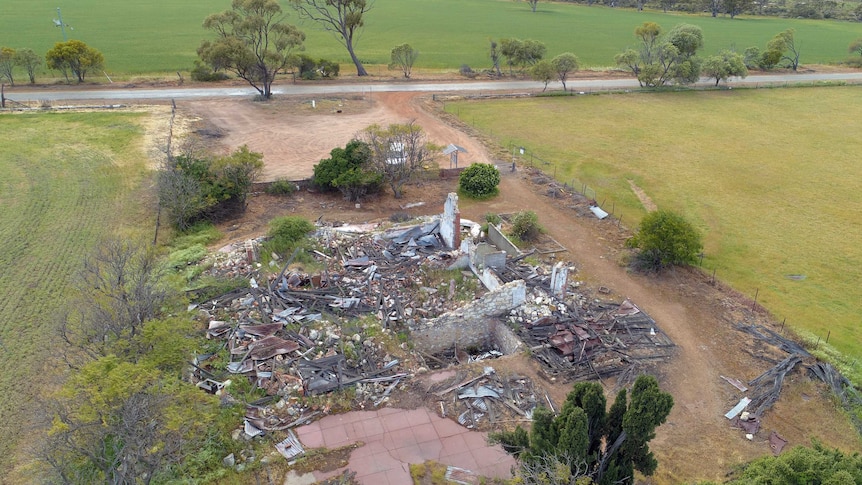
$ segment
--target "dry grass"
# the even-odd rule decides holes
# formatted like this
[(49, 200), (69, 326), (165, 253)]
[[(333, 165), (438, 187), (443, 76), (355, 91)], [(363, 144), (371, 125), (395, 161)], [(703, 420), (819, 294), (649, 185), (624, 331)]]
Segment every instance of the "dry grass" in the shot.
[(60, 345), (56, 330), (59, 314), (67, 307), (83, 257), (89, 253), (98, 240), (120, 227), (124, 215), (137, 211), (134, 192), (140, 182), (145, 161), (140, 150), (139, 115), (126, 113), (36, 113), (0, 115), (0, 204), (0, 238), (5, 242), (0, 257), (0, 365), (0, 413), (4, 418), (0, 428), (0, 467), (7, 472), (0, 482), (21, 483), (29, 481), (21, 478), (21, 465), (33, 457), (23, 458), (27, 446), (38, 444), (38, 436), (28, 432), (28, 440), (17, 442), (32, 423), (40, 407), (35, 404), (62, 369), (52, 346)]
[(862, 310), (862, 245), (862, 224), (858, 221), (862, 210), (862, 166), (858, 162), (862, 141), (856, 134), (862, 130), (862, 104), (858, 103), (859, 88), (851, 87), (664, 93), (640, 93), (447, 104), (447, 110), (494, 136), (502, 145), (524, 146), (558, 165), (544, 167), (563, 181), (582, 180), (598, 191), (598, 201), (606, 197), (632, 226), (645, 213), (628, 180), (640, 187), (659, 207), (680, 211), (705, 232), (705, 270), (717, 269), (717, 276), (752, 298), (758, 292), (758, 301), (799, 333), (825, 337), (831, 332), (830, 343), (847, 357), (844, 368), (858, 382), (862, 381), (862, 341), (857, 323)]

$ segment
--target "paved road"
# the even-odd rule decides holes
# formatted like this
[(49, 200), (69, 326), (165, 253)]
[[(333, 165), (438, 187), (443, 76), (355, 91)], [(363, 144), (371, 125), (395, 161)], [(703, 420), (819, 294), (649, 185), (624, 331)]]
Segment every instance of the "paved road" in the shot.
[[(152, 89), (123, 88), (43, 90), (29, 90), (16, 87), (6, 89), (6, 98), (20, 102), (42, 100), (50, 101), (103, 100), (115, 101), (185, 99), (242, 96), (252, 96), (257, 93), (250, 87), (174, 88)], [(407, 82), (342, 84), (327, 84), (323, 82), (312, 84), (294, 85), (290, 84), (273, 86), (273, 93), (293, 95), (368, 93), (381, 92), (464, 92), (519, 91), (531, 92), (540, 91), (543, 87), (543, 83), (532, 81), (476, 81), (472, 82), (439, 82), (433, 83)], [(735, 86), (751, 86), (761, 84), (804, 83), (822, 81), (862, 83), (862, 72), (844, 73), (819, 73), (760, 75), (750, 76), (744, 79), (733, 79), (728, 85)], [(634, 89), (639, 87), (636, 79), (599, 79), (595, 80), (570, 80), (566, 85), (571, 91), (584, 91)], [(714, 82), (704, 78), (698, 85), (711, 86)], [(548, 86), (553, 89), (559, 89), (559, 82)]]

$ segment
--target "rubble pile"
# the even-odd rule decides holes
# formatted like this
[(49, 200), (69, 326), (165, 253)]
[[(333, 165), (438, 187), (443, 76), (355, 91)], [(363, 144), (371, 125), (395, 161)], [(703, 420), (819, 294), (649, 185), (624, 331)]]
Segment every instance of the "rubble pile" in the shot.
[[(196, 306), (207, 323), (206, 337), (223, 342), (220, 347), (227, 353), (227, 362), (216, 353), (196, 357), (193, 363), (193, 379), (199, 387), (211, 393), (220, 393), (232, 379), (244, 378), (271, 397), (266, 402), (250, 404), (247, 409), (245, 435), (251, 438), (262, 432), (283, 430), (312, 419), (312, 411), (303, 407), (298, 397), (320, 394), (348, 387), (355, 387), (357, 400), (380, 405), (409, 374), (399, 371), (400, 361), (391, 355), (395, 331), (419, 320), (434, 317), (457, 305), (453, 280), (441, 285), (446, 287), (427, 287), (424, 270), (449, 266), (454, 253), (443, 248), (439, 236), (439, 220), (372, 234), (361, 232), (369, 228), (358, 226), (321, 229), (317, 235), (321, 247), (311, 253), (324, 270), (309, 275), (291, 264), (293, 257), (285, 261), (281, 273), (262, 278), (258, 271), (259, 240), (253, 240), (224, 248), (210, 263), (210, 272), (217, 275), (250, 277), (248, 287), (240, 288)], [(367, 315), (378, 321), (383, 331), (366, 332), (373, 321), (344, 322)]]
[(223, 247), (217, 251), (209, 253), (206, 258), (207, 274), (218, 277), (229, 278), (243, 277), (248, 278), (252, 276), (261, 266), (258, 262), (260, 252), (260, 248), (263, 238), (256, 238), (237, 243), (233, 243)]
[(481, 375), (474, 377), (468, 377), (462, 372), (447, 380), (439, 383), (428, 390), (430, 394), (437, 396), (440, 413), (443, 417), (450, 416), (454, 418), (462, 425), (468, 428), (485, 428), (502, 422), (529, 421), (532, 417), (533, 410), (540, 404), (554, 409), (554, 405), (547, 393), (535, 387), (528, 377), (516, 375), (503, 377), (498, 375), (493, 367), (486, 367)]
[(575, 381), (629, 374), (631, 369), (649, 361), (663, 359), (672, 356), (674, 344), (658, 327), (653, 319), (627, 299), (620, 304), (588, 299), (579, 294), (567, 304), (548, 294), (544, 288), (536, 286), (532, 288), (526, 304), (511, 311), (506, 318), (507, 323), (516, 329), (519, 336), (531, 349), (535, 358), (547, 366), (551, 374)]

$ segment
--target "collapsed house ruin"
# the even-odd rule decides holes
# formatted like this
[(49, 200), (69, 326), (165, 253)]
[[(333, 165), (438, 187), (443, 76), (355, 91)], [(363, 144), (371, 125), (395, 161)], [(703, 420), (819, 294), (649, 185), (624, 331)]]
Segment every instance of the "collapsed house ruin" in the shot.
[[(282, 262), (280, 273), (262, 277), (255, 264), (260, 240), (227, 247), (210, 271), (246, 276), (251, 284), (201, 304), (197, 308), (208, 321), (207, 336), (221, 342), (229, 357), (223, 371), (216, 369), (217, 355), (196, 356), (192, 375), (200, 388), (218, 394), (229, 379), (248, 379), (270, 397), (248, 404), (244, 432), (249, 437), (268, 431), (285, 430), (313, 419), (319, 411), (304, 407), (298, 396), (321, 394), (348, 387), (354, 388), (358, 399), (379, 406), (400, 383), (417, 371), (486, 359), (528, 350), (545, 367), (546, 373), (565, 382), (631, 376), (673, 354), (673, 344), (651, 318), (630, 301), (615, 303), (590, 295), (569, 280), (570, 267), (559, 261), (551, 267), (539, 261), (536, 253), (523, 253), (507, 239), (500, 227), (490, 225), (486, 237), (478, 224), (460, 218), (455, 193), (448, 196), (443, 215), (385, 229), (376, 224), (319, 228), (315, 236), (319, 244), (312, 254), (323, 269), (310, 275), (292, 264), (293, 256)], [(496, 377), (492, 369), (486, 372), (484, 384), (474, 377), (447, 384), (443, 392), (455, 392), (464, 405), (458, 412), (458, 422), (473, 427), (483, 415), (492, 421), (504, 409), (527, 418), (537, 404), (555, 405), (525, 379)], [(399, 349), (411, 354), (420, 367), (408, 368), (393, 354), (393, 349), (369, 334), (369, 318), (386, 334), (403, 339)], [(466, 299), (453, 278), (427, 287), (426, 272), (454, 270), (475, 283)], [(456, 412), (441, 405), (443, 415)]]

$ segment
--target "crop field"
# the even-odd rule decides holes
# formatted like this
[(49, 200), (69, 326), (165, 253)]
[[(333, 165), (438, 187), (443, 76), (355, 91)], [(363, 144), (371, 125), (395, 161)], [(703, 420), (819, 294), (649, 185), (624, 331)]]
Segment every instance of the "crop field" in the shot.
[(3, 481), (8, 480), (18, 440), (26, 440), (43, 386), (51, 387), (50, 377), (63, 372), (56, 350), (59, 344), (56, 329), (59, 316), (66, 306), (82, 261), (99, 239), (118, 227), (124, 214), (134, 212), (128, 193), (134, 192), (144, 172), (144, 159), (140, 147), (139, 114), (107, 113), (56, 114), (0, 114), (0, 204), (0, 239), (4, 242), (0, 255), (0, 369), (0, 416), (0, 469), (5, 469)]
[[(526, 3), (507, 0), (377, 0), (374, 7), (366, 16), (366, 28), (357, 44), (357, 52), (362, 61), (377, 67), (371, 69), (371, 74), (387, 74), (390, 50), (401, 43), (409, 43), (421, 53), (416, 64), (418, 68), (457, 69), (464, 63), (476, 69), (489, 68), (489, 39), (512, 37), (535, 39), (546, 43), (549, 57), (567, 51), (577, 53), (584, 67), (612, 67), (614, 55), (634, 44), (633, 29), (644, 22), (653, 20), (668, 29), (679, 23), (689, 23), (701, 26), (705, 37), (705, 55), (731, 46), (741, 50), (752, 45), (762, 48), (773, 35), (788, 28), (794, 28), (802, 50), (801, 64), (833, 63), (847, 58), (847, 44), (862, 36), (862, 23), (784, 19), (763, 17), (713, 18), (706, 14), (691, 15), (594, 7), (541, 1), (537, 13), (532, 13)], [(181, 2), (162, 0), (113, 2), (103, 0), (4, 0), (0, 24), (0, 46), (29, 47), (42, 54), (64, 38), (52, 21), (60, 7), (68, 38), (81, 40), (105, 53), (106, 72), (111, 76), (187, 71), (192, 67), (198, 45), (209, 35), (200, 25), (207, 15), (229, 8), (230, 0), (188, 0)], [(291, 23), (298, 24), (307, 35), (306, 53), (316, 58), (322, 57), (349, 64), (347, 52), (332, 35), (311, 24), (301, 22), (285, 1), (281, 0)], [(352, 72), (349, 66), (344, 66), (344, 73)]]
[(857, 383), (862, 381), (862, 331), (858, 325), (862, 309), (862, 221), (862, 166), (859, 162), (862, 140), (854, 135), (862, 130), (862, 107), (859, 87), (810, 88), (663, 93), (642, 93), (449, 103), (445, 108), (480, 130), (491, 134), (502, 146), (522, 146), (553, 165), (543, 165), (546, 172), (582, 190), (584, 182), (598, 194), (596, 199), (623, 216), (623, 224), (633, 228), (645, 212), (628, 181), (635, 183), (661, 208), (679, 211), (705, 234), (704, 272), (716, 271), (716, 277), (756, 300), (813, 344), (820, 338), (820, 351), (825, 351), (824, 340), (843, 354), (843, 368)]

